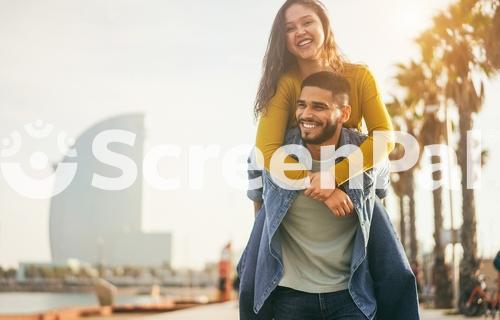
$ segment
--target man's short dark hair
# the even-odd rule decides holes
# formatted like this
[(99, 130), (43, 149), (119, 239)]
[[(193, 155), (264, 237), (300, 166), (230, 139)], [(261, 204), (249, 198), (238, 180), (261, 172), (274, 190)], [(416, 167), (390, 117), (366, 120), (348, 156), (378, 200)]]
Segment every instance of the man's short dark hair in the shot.
[(328, 71), (322, 71), (312, 74), (304, 79), (301, 85), (301, 89), (307, 86), (310, 87), (317, 87), (331, 92), (333, 97), (335, 97), (340, 94), (346, 94), (348, 99), (350, 92), (350, 85), (346, 78), (341, 75), (340, 74)]

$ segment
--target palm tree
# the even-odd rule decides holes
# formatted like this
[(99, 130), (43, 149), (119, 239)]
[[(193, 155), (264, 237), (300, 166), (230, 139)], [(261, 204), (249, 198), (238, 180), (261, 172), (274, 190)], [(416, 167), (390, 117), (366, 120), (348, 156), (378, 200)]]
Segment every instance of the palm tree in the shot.
[[(415, 61), (411, 61), (408, 65), (402, 64), (396, 65), (398, 71), (395, 78), (399, 86), (405, 90), (405, 96), (402, 113), (407, 133), (418, 138), (419, 127), (422, 123), (419, 109), (421, 100), (419, 93), (423, 91), (422, 85), (418, 80), (419, 66)], [(401, 174), (406, 181), (408, 198), (410, 235), (410, 261), (413, 266), (418, 266), (418, 245), (416, 233), (416, 223), (415, 190), (414, 173), (415, 167), (414, 167)]]
[[(451, 269), (445, 262), (445, 245), (442, 241), (443, 219), (443, 191), (441, 185), (433, 191), (434, 225), (434, 249), (432, 275), (433, 283), (435, 287), (435, 295), (434, 304), (436, 308), (448, 308), (452, 307), (453, 301), (453, 284), (451, 276)], [(443, 121), (438, 117), (436, 113), (429, 110), (424, 117), (424, 123), (421, 130), (420, 139), (423, 145), (430, 145), (444, 142), (444, 135), (445, 127)], [(432, 177), (434, 181), (440, 181), (442, 178), (442, 173), (440, 170), (432, 171)], [(436, 160), (431, 158), (431, 163), (434, 164)]]
[[(393, 173), (391, 176), (391, 185), (398, 200), (400, 219), (399, 230), (401, 243), (405, 252), (407, 252), (407, 248), (406, 239), (407, 220), (405, 207), (404, 203), (405, 195), (405, 186), (406, 182), (399, 173)], [(397, 151), (393, 151), (390, 156), (391, 160), (401, 158), (402, 155), (398, 154)], [(394, 153), (399, 155), (393, 157)]]
[(486, 45), (486, 50), (487, 56), (490, 61), (495, 68), (500, 69), (500, 7), (497, 0), (497, 5), (491, 29), (490, 29)]
[[(461, 297), (465, 297), (474, 285), (474, 275), (479, 267), (477, 252), (476, 214), (474, 190), (469, 188), (467, 182), (467, 160), (471, 155), (471, 151), (467, 149), (467, 134), (473, 127), (473, 115), (480, 111), (484, 98), (484, 90), (482, 79), (490, 77), (494, 69), (491, 61), (486, 58), (486, 41), (492, 22), (492, 0), (460, 0), (449, 7), (447, 11), (436, 16), (433, 27), (423, 34), (420, 40), (424, 57), (430, 56), (434, 59), (443, 62), (443, 75), (446, 79), (445, 96), (455, 104), (460, 115), (458, 127), (460, 135), (458, 154), (458, 159), (461, 170), (462, 198), (462, 209), (463, 223), (461, 233), (461, 240), (464, 253), (460, 268), (460, 287)], [(479, 93), (473, 81), (473, 76), (481, 75)]]
[[(407, 244), (407, 217), (405, 206), (405, 198), (407, 191), (407, 181), (405, 181), (404, 176), (400, 173), (392, 173), (390, 181), (394, 192), (398, 200), (400, 219), (399, 228), (400, 240), (404, 250), (406, 252), (408, 251)], [(396, 145), (394, 149), (389, 156), (390, 160), (395, 160), (399, 159), (404, 155), (404, 151), (401, 145)], [(400, 131), (400, 127), (395, 123), (394, 126), (394, 130)], [(390, 104), (386, 104), (389, 110), (391, 110)]]
[[(431, 56), (427, 56), (425, 60), (417, 62), (412, 60), (408, 65), (402, 64), (397, 65), (398, 69), (398, 73), (396, 79), (400, 87), (405, 88), (407, 97), (413, 106), (414, 114), (422, 113), (420, 127), (417, 137), (421, 146), (439, 144), (444, 141), (445, 134), (445, 127), (443, 122), (438, 116), (438, 112), (442, 104), (440, 104), (439, 97), (441, 90), (435, 75), (440, 73), (441, 67), (439, 61), (433, 61)], [(434, 235), (435, 245), (434, 250), (433, 277), (433, 281), (436, 288), (435, 301), (436, 307), (446, 308), (451, 306), (453, 296), (450, 269), (445, 263), (445, 248), (441, 240), (441, 236), (443, 228), (443, 223), (442, 186), (433, 190), (434, 218)], [(432, 173), (434, 181), (440, 181), (442, 175), (440, 171), (435, 171)], [(413, 213), (410, 211), (410, 216), (415, 215), (413, 206)], [(431, 159), (431, 163), (435, 163), (436, 159)], [(415, 134), (414, 128), (411, 133)]]
[[(391, 182), (394, 188), (395, 192), (399, 199), (400, 213), (401, 218), (400, 223), (400, 231), (401, 241), (406, 252), (409, 252), (409, 260), (412, 265), (418, 265), (418, 245), (416, 233), (415, 195), (414, 168), (402, 172), (394, 173), (391, 178)], [(412, 101), (407, 98), (403, 103), (394, 97), (394, 102), (386, 104), (389, 112), (391, 114), (396, 130), (403, 130), (414, 136), (418, 124), (418, 120), (414, 115), (414, 105)], [(402, 157), (405, 151), (399, 146), (396, 147), (389, 157), (392, 159), (398, 159)], [(409, 228), (409, 250), (407, 250), (406, 237), (407, 221)], [(408, 210), (406, 210), (405, 199), (408, 201)]]

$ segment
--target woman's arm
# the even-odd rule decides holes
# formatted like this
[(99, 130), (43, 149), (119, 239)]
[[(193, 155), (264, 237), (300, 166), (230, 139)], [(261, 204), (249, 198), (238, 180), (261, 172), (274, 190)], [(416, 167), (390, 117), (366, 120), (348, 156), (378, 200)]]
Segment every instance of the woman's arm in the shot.
[[(283, 145), (287, 128), (290, 117), (290, 113), (293, 108), (297, 98), (297, 90), (294, 86), (294, 79), (289, 75), (285, 74), (279, 79), (275, 95), (271, 99), (268, 104), (265, 112), (260, 116), (257, 129), (256, 140), (256, 147), (263, 154), (264, 164), (257, 163), (262, 167), (269, 171), (271, 160), (275, 152)], [(307, 170), (285, 171), (286, 177), (290, 179), (301, 179), (307, 176)], [(285, 158), (285, 163), (298, 163), (295, 159), (289, 156)]]
[[(369, 136), (360, 146), (363, 161), (362, 169), (357, 171), (349, 172), (349, 161), (354, 161), (355, 153), (335, 165), (335, 180), (337, 185), (343, 184), (351, 178), (371, 168), (382, 160), (386, 158), (394, 146), (392, 133), (393, 127), (387, 110), (382, 100), (374, 77), (367, 68), (363, 68), (363, 72), (356, 84), (361, 113), (367, 125)], [(271, 159), (274, 154), (283, 144), (292, 106), (295, 102), (297, 93), (292, 78), (284, 74), (279, 80), (276, 92), (272, 99), (270, 100), (265, 113), (260, 117), (257, 130), (256, 146), (263, 155), (264, 164), (260, 163), (266, 170), (270, 170)], [(373, 136), (374, 131), (384, 131), (388, 133), (386, 140), (386, 152), (380, 152), (375, 160), (373, 154), (374, 145)], [(290, 179), (301, 179), (307, 176), (307, 170), (295, 171), (285, 171), (286, 177)], [(291, 157), (287, 157), (285, 163), (298, 163)], [(314, 189), (320, 187), (313, 184)]]
[[(356, 157), (356, 154), (352, 154), (342, 161), (335, 165), (335, 179), (337, 185), (341, 185), (355, 176), (371, 168), (387, 157), (394, 147), (393, 126), (388, 112), (381, 98), (377, 84), (372, 74), (367, 68), (363, 68), (365, 73), (360, 77), (359, 88), (357, 88), (359, 95), (359, 100), (362, 116), (366, 123), (369, 136), (360, 146), (361, 152), (363, 156), (363, 165), (361, 170), (349, 172), (349, 161)], [(373, 133), (376, 131), (383, 131), (387, 133), (383, 137), (383, 143), (384, 149), (375, 154), (376, 158), (374, 158), (373, 149), (374, 151), (374, 144)]]
[[(283, 75), (278, 82), (276, 92), (267, 105), (266, 112), (260, 116), (257, 129), (256, 140), (256, 148), (263, 154), (264, 163), (256, 163), (261, 167), (269, 171), (272, 157), (277, 150), (283, 145), (290, 115), (291, 110), (296, 99), (296, 90), (294, 87), (293, 79), (287, 75)], [(300, 179), (308, 175), (306, 171), (286, 171), (285, 174), (289, 179)], [(262, 199), (253, 198), (255, 215), (259, 211), (262, 205)], [(285, 160), (286, 163), (298, 163), (295, 159), (288, 157)]]

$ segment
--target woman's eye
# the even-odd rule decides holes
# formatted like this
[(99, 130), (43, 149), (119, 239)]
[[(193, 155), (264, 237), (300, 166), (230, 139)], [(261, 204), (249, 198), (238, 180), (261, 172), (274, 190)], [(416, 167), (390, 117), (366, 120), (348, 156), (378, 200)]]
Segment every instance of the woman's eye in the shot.
[(292, 27), (288, 27), (287, 29), (286, 27), (286, 32), (291, 32), (295, 30), (296, 29)]
[(307, 26), (313, 23), (313, 21), (307, 21), (303, 24), (306, 26)]

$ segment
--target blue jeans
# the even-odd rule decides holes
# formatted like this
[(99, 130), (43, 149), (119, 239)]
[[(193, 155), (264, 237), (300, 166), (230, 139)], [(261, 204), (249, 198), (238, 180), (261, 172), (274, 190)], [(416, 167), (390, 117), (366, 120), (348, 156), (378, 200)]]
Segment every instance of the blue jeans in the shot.
[(314, 294), (316, 293), (308, 293), (285, 287), (278, 286), (273, 292), (271, 297), (274, 319), (279, 320), (335, 320), (339, 319), (350, 320), (365, 320), (366, 318), (362, 312), (357, 307), (349, 294), (348, 290), (344, 290), (336, 292)]

